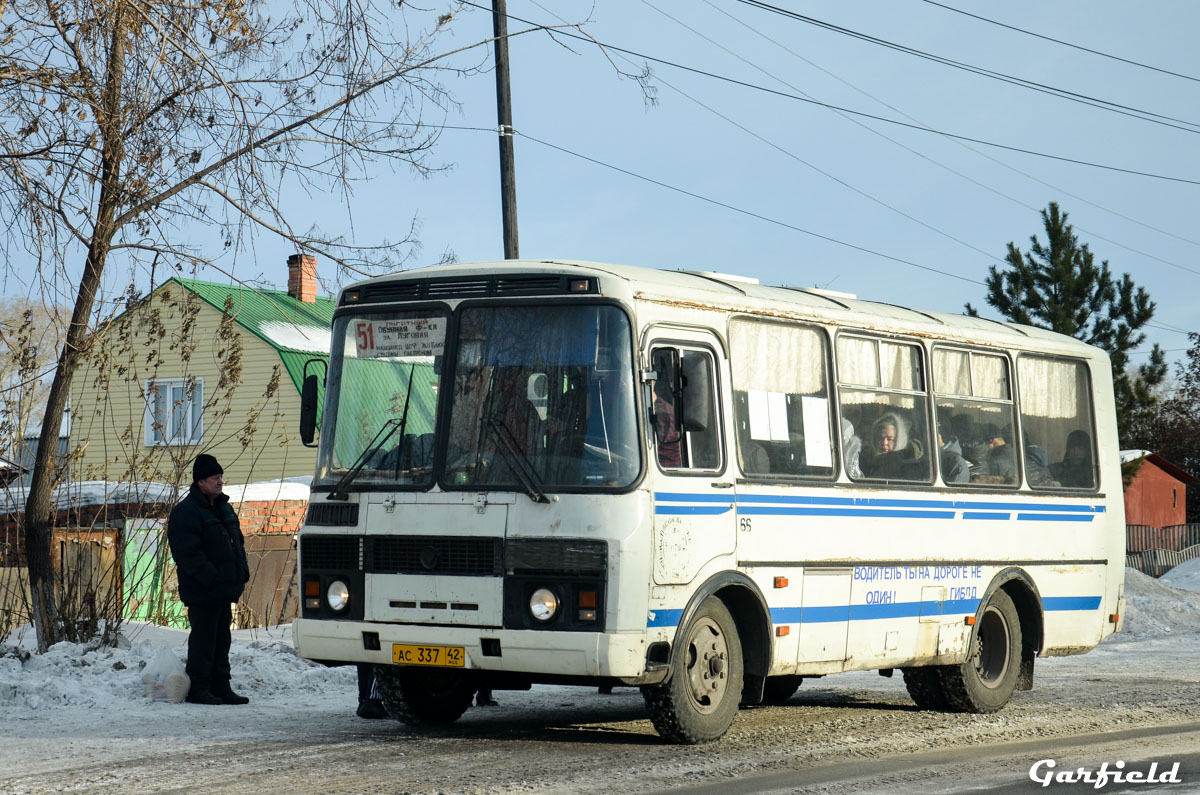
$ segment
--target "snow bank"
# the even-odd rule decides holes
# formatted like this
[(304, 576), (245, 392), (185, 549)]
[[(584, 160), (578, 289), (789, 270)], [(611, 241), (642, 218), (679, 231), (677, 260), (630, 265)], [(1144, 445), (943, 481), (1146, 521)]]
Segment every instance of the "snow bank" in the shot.
[[(141, 678), (142, 669), (152, 660), (159, 645), (166, 645), (185, 662), (187, 632), (131, 622), (123, 627), (117, 648), (66, 642), (57, 644), (41, 655), (29, 653), (35, 644), (28, 626), (15, 637), (20, 643), (0, 649), (0, 714), (63, 708), (79, 712), (84, 721), (89, 709), (121, 705), (153, 715), (176, 706), (147, 700)], [(351, 666), (329, 668), (298, 657), (291, 645), (290, 627), (235, 632), (230, 655), (234, 689), (257, 698), (275, 696), (295, 700), (310, 700), (331, 691), (349, 694), (355, 692), (355, 669)]]
[[(1200, 632), (1200, 566), (1192, 566), (1199, 561), (1190, 561), (1156, 580), (1132, 568), (1127, 568), (1125, 581), (1126, 613), (1124, 635), (1131, 639), (1142, 639)], [(1180, 586), (1173, 585), (1176, 580), (1167, 578), (1176, 572)]]
[[(92, 709), (115, 708), (151, 723), (165, 719), (182, 706), (149, 701), (144, 694), (140, 671), (152, 660), (159, 645), (164, 644), (185, 661), (187, 632), (131, 622), (124, 625), (117, 648), (75, 643), (59, 643), (40, 656), (29, 652), (36, 645), (28, 626), (14, 634), (9, 646), (0, 650), (0, 714), (28, 717), (53, 712), (59, 723), (89, 725)], [(290, 626), (235, 632), (231, 655), (234, 689), (251, 697), (253, 703), (332, 703), (336, 709), (354, 704), (355, 674), (354, 666), (326, 667), (298, 657), (291, 646)], [(1158, 581), (1130, 568), (1126, 570), (1126, 610), (1125, 631), (1118, 641), (1188, 638), (1187, 647), (1200, 647), (1200, 561), (1191, 561)]]

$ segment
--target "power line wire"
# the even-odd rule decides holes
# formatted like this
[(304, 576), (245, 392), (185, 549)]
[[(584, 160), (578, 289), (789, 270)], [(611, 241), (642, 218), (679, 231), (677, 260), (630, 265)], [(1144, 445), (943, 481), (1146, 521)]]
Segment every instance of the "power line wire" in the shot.
[[(570, 38), (588, 43), (604, 49), (629, 55), (728, 83), (812, 105), (824, 107), (925, 133), (937, 135), (1046, 159), (1153, 179), (1200, 186), (1200, 180), (1196, 180), (1113, 166), (1008, 145), (948, 132), (917, 124), (909, 123), (843, 107), (755, 84), (653, 56), (586, 37), (559, 30), (553, 35)], [(490, 9), (467, 0), (460, 0), (464, 5), (491, 13)], [(508, 18), (524, 24), (537, 24), (508, 13)]]
[[(759, 134), (658, 76), (658, 81), (740, 130), (788, 157), (865, 198), (931, 231), (982, 255), (992, 262), (997, 258), (987, 251), (957, 237), (904, 211), (834, 175)], [(737, 55), (675, 17), (663, 11), (646, 0), (641, 0), (647, 6), (712, 44), (737, 57)], [(534, 4), (546, 11), (536, 0), (531, 0)]]
[(1200, 82), (1200, 78), (1161, 68), (1076, 44), (1004, 23), (972, 13), (932, 0), (921, 0), (931, 5), (993, 25), (1057, 44), (1141, 68), (1195, 82)]
[(874, 250), (825, 235), (708, 197), (661, 181), (571, 150), (514, 129), (513, 134), (518, 135), (525, 139), (549, 148), (674, 192), (775, 225), (848, 248), (892, 261), (974, 284), (984, 285), (983, 282)]
[(757, 0), (736, 0), (746, 5), (906, 54), (996, 80), (1134, 118), (1192, 133), (1200, 133), (1200, 124), (1056, 87), (977, 66), (921, 50), (830, 23)]
[[(1099, 204), (1002, 161), (961, 141), (952, 141), (957, 145), (1004, 168), (1076, 200), (1152, 231), (1198, 247), (1198, 242), (1133, 218)], [(924, 123), (911, 115), (849, 82), (714, 4), (709, 0), (704, 0), (710, 7), (807, 64), (815, 68), (860, 94), (916, 123)], [(1040, 209), (969, 176), (889, 136), (869, 125), (834, 110), (845, 119), (944, 170), (979, 187), (1037, 214)], [(1079, 230), (1117, 247), (1188, 273), (1200, 276), (1200, 270), (1192, 269), (1125, 244), (1083, 227), (1076, 225)], [(786, 86), (803, 94), (797, 87), (723, 47), (727, 52)]]

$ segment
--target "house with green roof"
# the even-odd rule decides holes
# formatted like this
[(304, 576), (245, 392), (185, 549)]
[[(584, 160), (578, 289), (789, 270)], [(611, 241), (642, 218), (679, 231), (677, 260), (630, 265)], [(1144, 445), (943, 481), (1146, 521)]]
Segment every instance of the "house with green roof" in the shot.
[(288, 258), (289, 280), (287, 292), (171, 277), (95, 333), (72, 383), (72, 479), (189, 484), (191, 461), (203, 451), (219, 459), (229, 483), (246, 483), (309, 475), (314, 473), (315, 451), (301, 444), (298, 429), (300, 390), (306, 368), (322, 376), (328, 356), (334, 299), (317, 295), (316, 259), (306, 254)]

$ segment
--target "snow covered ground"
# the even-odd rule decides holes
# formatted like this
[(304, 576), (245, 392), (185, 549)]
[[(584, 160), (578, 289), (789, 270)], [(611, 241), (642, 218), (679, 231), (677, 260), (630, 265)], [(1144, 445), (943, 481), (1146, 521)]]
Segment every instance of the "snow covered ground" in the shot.
[[(61, 770), (67, 754), (81, 759), (112, 755), (114, 741), (141, 749), (138, 754), (183, 752), (197, 741), (242, 743), (283, 738), (301, 721), (323, 722), (333, 735), (371, 724), (355, 717), (356, 689), (354, 667), (327, 668), (296, 657), (290, 642), (290, 627), (236, 632), (231, 655), (234, 689), (252, 699), (247, 707), (208, 707), (148, 700), (140, 674), (163, 644), (181, 660), (186, 656), (186, 632), (144, 625), (127, 625), (117, 648), (63, 642), (41, 655), (31, 654), (32, 632), (24, 631), (0, 651), (0, 773), (36, 776), (40, 770)], [(1200, 656), (1200, 562), (1197, 558), (1156, 581), (1130, 568), (1126, 575), (1127, 614), (1124, 631), (1086, 656), (1041, 661), (1048, 671), (1085, 671), (1088, 664), (1162, 675), (1163, 686), (1170, 689), (1181, 666), (1191, 668)], [(499, 692), (503, 707), (541, 710), (564, 706), (564, 689), (539, 685), (529, 692)], [(898, 677), (888, 681), (868, 672), (838, 675), (821, 681), (820, 687), (903, 687)], [(1070, 674), (1055, 683), (1065, 702), (1090, 698), (1094, 689), (1087, 676)], [(642, 701), (632, 689), (620, 695), (632, 709)]]

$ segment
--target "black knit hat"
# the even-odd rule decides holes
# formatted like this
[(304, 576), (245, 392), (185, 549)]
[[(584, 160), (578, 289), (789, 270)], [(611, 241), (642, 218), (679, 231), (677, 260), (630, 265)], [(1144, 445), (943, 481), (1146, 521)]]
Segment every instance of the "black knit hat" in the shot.
[(214, 457), (208, 454), (199, 454), (193, 464), (193, 481), (197, 482), (218, 474), (223, 474), (223, 469)]

